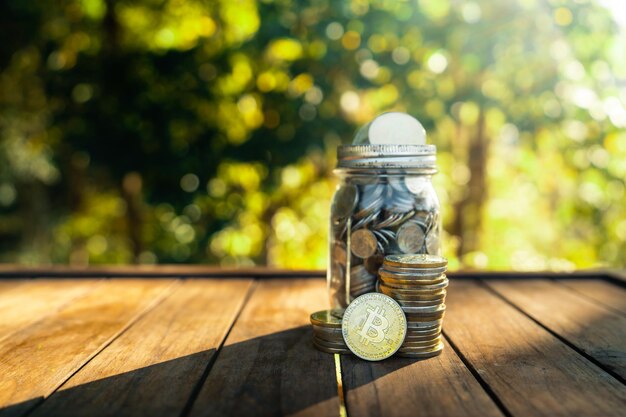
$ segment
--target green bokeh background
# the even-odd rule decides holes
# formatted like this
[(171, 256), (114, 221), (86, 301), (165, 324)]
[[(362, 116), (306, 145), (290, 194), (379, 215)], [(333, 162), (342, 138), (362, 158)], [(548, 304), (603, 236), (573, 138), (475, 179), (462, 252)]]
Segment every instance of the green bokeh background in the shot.
[(444, 212), (444, 252), (453, 268), (510, 269), (563, 269), (626, 266), (626, 35), (609, 10), (595, 1), (508, 0), (504, 1), (228, 0), (61, 0), (45, 2), (9, 0), (0, 3), (0, 248), (0, 261), (31, 264), (166, 263), (205, 263), (227, 265), (267, 265), (292, 268), (325, 268), (329, 202), (336, 183), (333, 177), (336, 145), (349, 142), (356, 128), (385, 110), (405, 111), (419, 118), (427, 129), (429, 141), (437, 145), (440, 173), (434, 178)]

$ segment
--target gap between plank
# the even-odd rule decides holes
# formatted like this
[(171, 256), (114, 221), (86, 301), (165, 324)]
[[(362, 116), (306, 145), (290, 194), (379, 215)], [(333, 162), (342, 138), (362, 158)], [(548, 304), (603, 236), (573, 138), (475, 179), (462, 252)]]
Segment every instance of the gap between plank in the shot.
[[(27, 327), (32, 326), (36, 324), (57, 313), (65, 307), (69, 305), (78, 299), (88, 295), (94, 291), (106, 281), (106, 278), (98, 278), (94, 280), (92, 287), (83, 294), (79, 294), (57, 307), (56, 309), (46, 313), (37, 319), (27, 324), (22, 327), (18, 328), (13, 331), (8, 333), (3, 336), (0, 336), (0, 343), (14, 334), (17, 333)], [(28, 281), (32, 282), (33, 280)]]
[(223, 347), (224, 344), (238, 320), (245, 306), (258, 286), (258, 279), (254, 279), (239, 306), (237, 310), (234, 318), (230, 326), (216, 349), (215, 354), (211, 356), (200, 378), (194, 387), (187, 402), (180, 413), (180, 417), (185, 417), (189, 415), (196, 400), (209, 375), (210, 371)]
[(499, 398), (486, 381), (482, 378), (477, 370), (465, 356), (458, 347), (451, 339), (446, 333), (446, 332), (442, 330), (442, 334), (445, 338), (453, 350), (467, 368), (487, 394), (490, 398), (496, 405), (501, 412), (507, 417), (513, 417), (512, 413), (508, 410), (504, 404)]
[(622, 384), (626, 385), (626, 380), (610, 369), (604, 366), (604, 365), (571, 342), (536, 319), (503, 295), (493, 288), (486, 282), (479, 280), (478, 282), (486, 289), (512, 307), (556, 338), (564, 344), (589, 361), (606, 373), (614, 378)]
[(61, 378), (60, 382), (49, 392), (43, 395), (42, 399), (36, 403), (29, 409), (22, 414), (22, 417), (26, 417), (31, 414), (48, 398), (52, 395), (83, 368), (101, 352), (120, 336), (126, 332), (134, 324), (140, 319), (155, 308), (169, 296), (173, 293), (175, 288), (181, 284), (183, 280), (176, 278), (170, 285), (163, 289), (162, 293), (157, 297), (141, 311), (139, 312), (126, 323), (118, 332), (113, 335), (99, 347), (92, 352), (75, 370), (69, 372), (65, 378)]
[[(586, 300), (598, 305), (608, 311), (615, 314), (619, 315), (626, 316), (624, 312), (611, 306), (607, 305), (592, 297), (590, 297), (584, 293), (578, 290), (567, 285), (559, 279), (551, 278), (551, 282), (553, 282), (566, 289), (578, 297)], [(598, 280), (598, 282), (602, 282), (612, 286), (614, 285), (622, 289), (622, 287), (617, 285), (610, 281)]]
[(337, 387), (339, 400), (339, 417), (348, 417), (347, 411), (344, 392), (342, 379), (341, 362), (341, 358), (340, 354), (333, 354), (334, 358)]

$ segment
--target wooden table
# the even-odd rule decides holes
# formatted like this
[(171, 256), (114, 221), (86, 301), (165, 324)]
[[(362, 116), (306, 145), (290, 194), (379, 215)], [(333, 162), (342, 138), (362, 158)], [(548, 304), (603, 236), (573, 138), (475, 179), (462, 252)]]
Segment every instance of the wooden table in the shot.
[(618, 274), (603, 273), (551, 274), (452, 274), (444, 323), (445, 348), (441, 356), (423, 361), (395, 358), (372, 364), (352, 356), (323, 354), (312, 347), (309, 313), (327, 307), (326, 287), (321, 273), (268, 270), (225, 271), (199, 267), (68, 269), (28, 269), (0, 266), (0, 416), (245, 416), (268, 415), (354, 416), (626, 416), (626, 280)]

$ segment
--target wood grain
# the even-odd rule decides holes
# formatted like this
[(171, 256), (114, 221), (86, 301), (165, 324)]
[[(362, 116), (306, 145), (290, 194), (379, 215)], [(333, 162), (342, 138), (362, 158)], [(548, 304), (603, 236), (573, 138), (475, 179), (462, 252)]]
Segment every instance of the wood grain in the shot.
[(562, 342), (487, 289), (473, 282), (451, 282), (446, 302), (447, 306), (444, 329), (448, 337), (460, 350), (479, 375), (497, 396), (507, 410), (514, 416), (623, 416), (626, 403), (626, 387)]
[(163, 297), (172, 285), (173, 280), (111, 280), (99, 285), (95, 290), (76, 300), (53, 315), (22, 329), (0, 343), (0, 416), (21, 416), (42, 399), (49, 395), (139, 316)]
[(603, 280), (558, 280), (559, 283), (596, 302), (620, 312), (626, 315), (626, 289), (605, 281)]
[(502, 413), (465, 366), (448, 343), (444, 340), (445, 346), (444, 351), (437, 357), (419, 361), (412, 359), (393, 357), (381, 362), (368, 362), (349, 355), (342, 356), (343, 381), (346, 388), (346, 405), (350, 415), (359, 416), (413, 416), (420, 415), (449, 417), (458, 416), (502, 416)]
[(34, 416), (152, 416), (179, 416), (183, 410), (202, 374), (224, 339), (244, 301), (253, 280), (205, 280), (201, 281), (187, 281), (174, 290), (170, 296), (139, 320), (129, 329), (116, 339), (35, 410)]
[(0, 286), (0, 341), (20, 329), (45, 317), (53, 314), (65, 305), (95, 289), (99, 284), (99, 280), (86, 280), (64, 281), (44, 279), (40, 280), (27, 280), (1, 283), (2, 284), (14, 285), (4, 290)]
[(232, 330), (193, 406), (190, 416), (251, 416), (286, 415), (338, 416), (339, 408), (333, 355), (320, 352), (314, 349), (311, 342), (312, 332), (308, 321), (311, 312), (328, 307), (325, 281), (308, 279), (304, 280), (270, 280), (260, 281)]
[(534, 319), (553, 331), (595, 359), (604, 366), (626, 380), (626, 317), (606, 308), (601, 304), (590, 300), (554, 282), (546, 280), (529, 280), (521, 282), (512, 282), (501, 280), (488, 281), (488, 285), (504, 297), (517, 306)]

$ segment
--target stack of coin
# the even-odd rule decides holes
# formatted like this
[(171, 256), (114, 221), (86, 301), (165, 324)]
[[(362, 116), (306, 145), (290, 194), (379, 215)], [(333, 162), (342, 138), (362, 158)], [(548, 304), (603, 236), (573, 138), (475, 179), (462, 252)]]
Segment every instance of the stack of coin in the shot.
[(379, 276), (378, 291), (395, 299), (401, 306), (406, 316), (407, 322), (407, 334), (404, 342), (397, 354), (401, 356), (417, 358), (425, 358), (438, 355), (442, 351), (441, 332), (445, 308), (445, 299), (448, 280), (445, 274), (447, 266), (447, 260), (439, 256), (423, 254), (411, 255), (389, 255), (384, 258), (383, 266), (379, 269)]
[(342, 320), (345, 309), (321, 310), (310, 315), (310, 319), (313, 329), (313, 345), (319, 350), (328, 353), (349, 353), (351, 352), (346, 345), (342, 333)]

